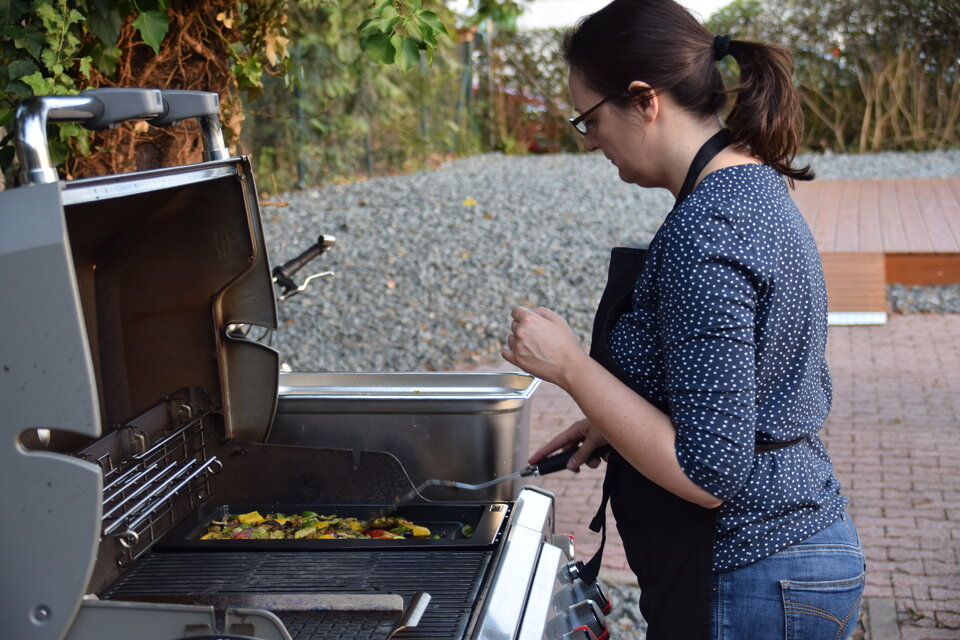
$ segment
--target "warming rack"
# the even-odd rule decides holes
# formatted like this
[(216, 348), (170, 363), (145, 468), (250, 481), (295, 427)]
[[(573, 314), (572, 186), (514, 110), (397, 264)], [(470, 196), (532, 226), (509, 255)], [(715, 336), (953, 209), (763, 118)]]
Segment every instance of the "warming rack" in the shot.
[(149, 433), (137, 425), (144, 416), (120, 426), (111, 434), (116, 441), (105, 452), (85, 452), (84, 457), (91, 458), (100, 466), (103, 473), (102, 516), (102, 537), (115, 536), (124, 551), (117, 560), (120, 566), (127, 566), (173, 525), (182, 514), (191, 511), (210, 496), (209, 476), (222, 470), (222, 462), (214, 455), (208, 455), (206, 440), (211, 416), (219, 412), (216, 407), (209, 407), (195, 414), (191, 405), (176, 398), (167, 398), (145, 415), (173, 413), (177, 421), (171, 430), (161, 433), (151, 445)]

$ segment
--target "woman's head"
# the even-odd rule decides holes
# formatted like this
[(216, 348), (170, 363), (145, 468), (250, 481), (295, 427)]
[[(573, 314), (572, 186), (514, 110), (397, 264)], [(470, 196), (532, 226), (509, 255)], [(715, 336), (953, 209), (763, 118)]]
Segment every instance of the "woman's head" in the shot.
[(808, 168), (795, 169), (790, 166), (802, 134), (802, 121), (798, 95), (792, 83), (792, 62), (789, 53), (782, 47), (736, 40), (714, 42), (716, 37), (685, 9), (672, 0), (615, 0), (599, 11), (583, 19), (564, 39), (563, 54), (572, 71), (594, 92), (603, 96), (614, 96), (610, 101), (622, 107), (648, 99), (646, 93), (625, 91), (632, 81), (647, 83), (657, 94), (668, 92), (672, 102), (706, 123), (713, 121), (725, 109), (728, 94), (717, 66), (717, 54), (727, 52), (739, 63), (742, 83), (730, 92), (737, 97), (724, 123), (731, 131), (734, 142), (789, 177), (802, 179), (813, 177)]

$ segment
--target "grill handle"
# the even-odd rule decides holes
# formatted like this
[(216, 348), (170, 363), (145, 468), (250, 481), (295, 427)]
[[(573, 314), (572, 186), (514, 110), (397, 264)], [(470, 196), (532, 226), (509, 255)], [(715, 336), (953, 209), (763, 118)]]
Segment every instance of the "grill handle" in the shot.
[(181, 91), (135, 88), (99, 88), (85, 91), (75, 96), (41, 96), (29, 98), (21, 103), (16, 111), (16, 134), (21, 183), (25, 185), (37, 185), (57, 182), (59, 178), (50, 160), (46, 127), (48, 122), (76, 122), (91, 130), (112, 128), (127, 120), (147, 120), (159, 127), (172, 124), (189, 117), (199, 118), (204, 147), (204, 160), (219, 160), (229, 158), (217, 114), (219, 105), (216, 94), (196, 91)]
[(198, 118), (204, 148), (203, 161), (223, 160), (229, 158), (229, 152), (224, 142), (221, 126), (218, 116), (219, 110), (219, 97), (217, 93), (211, 92), (183, 90), (162, 90), (163, 112), (148, 122), (157, 127), (174, 125), (188, 118)]
[[(314, 276), (306, 279), (300, 286), (293, 280), (293, 276), (310, 262), (335, 245), (337, 241), (335, 237), (321, 234), (316, 242), (300, 254), (282, 265), (274, 268), (272, 272), (273, 281), (283, 289), (279, 300), (283, 301), (304, 290)], [(331, 275), (328, 271), (322, 275)]]

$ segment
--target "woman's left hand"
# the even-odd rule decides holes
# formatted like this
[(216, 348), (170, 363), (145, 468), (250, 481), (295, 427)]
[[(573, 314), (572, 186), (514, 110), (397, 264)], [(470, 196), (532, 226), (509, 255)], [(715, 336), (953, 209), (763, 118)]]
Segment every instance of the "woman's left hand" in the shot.
[(565, 388), (565, 372), (582, 358), (589, 357), (581, 347), (574, 333), (562, 317), (546, 308), (529, 309), (518, 305), (512, 310), (511, 334), (501, 352), (504, 359), (537, 377)]

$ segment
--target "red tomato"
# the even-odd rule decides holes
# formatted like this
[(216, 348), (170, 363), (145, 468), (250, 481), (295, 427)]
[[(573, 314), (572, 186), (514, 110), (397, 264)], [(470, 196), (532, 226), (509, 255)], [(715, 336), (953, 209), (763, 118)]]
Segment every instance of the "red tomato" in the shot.
[(365, 532), (366, 535), (375, 538), (380, 538), (384, 536), (387, 532), (387, 531), (383, 529), (370, 529)]

